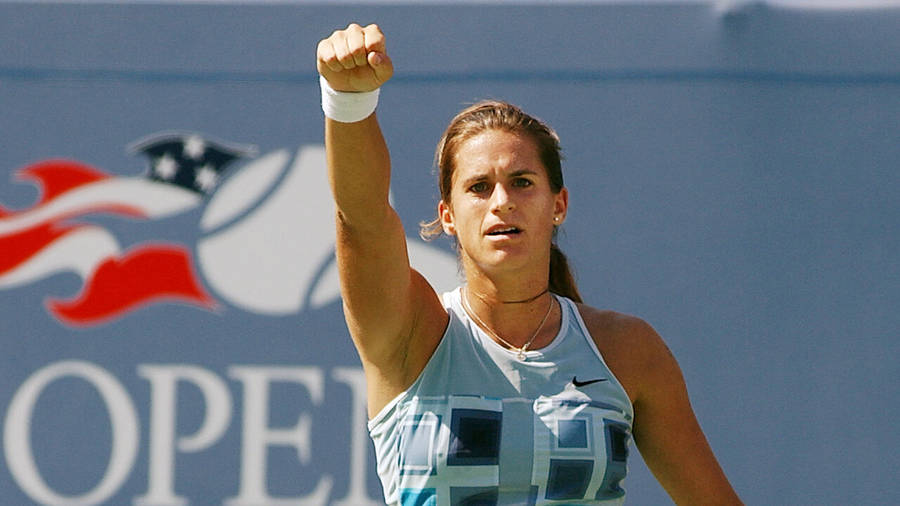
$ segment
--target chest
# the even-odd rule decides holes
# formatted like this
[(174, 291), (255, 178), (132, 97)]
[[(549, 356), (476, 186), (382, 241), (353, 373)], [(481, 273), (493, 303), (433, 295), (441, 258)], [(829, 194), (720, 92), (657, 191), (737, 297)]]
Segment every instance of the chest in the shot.
[(397, 427), (396, 479), (401, 504), (541, 504), (547, 501), (569, 501), (580, 504), (618, 504), (625, 496), (621, 484), (627, 473), (627, 461), (630, 438), (630, 416), (613, 402), (591, 397), (573, 388), (552, 396), (500, 398), (457, 394), (415, 398), (402, 408), (404, 413)]

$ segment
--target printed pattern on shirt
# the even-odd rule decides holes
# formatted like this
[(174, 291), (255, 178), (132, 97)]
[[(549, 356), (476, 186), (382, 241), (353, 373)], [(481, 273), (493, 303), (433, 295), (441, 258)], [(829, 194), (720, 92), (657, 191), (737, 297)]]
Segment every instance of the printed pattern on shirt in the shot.
[[(624, 414), (613, 406), (593, 401), (581, 392), (573, 389), (552, 397), (542, 397), (532, 402), (534, 420), (532, 441), (534, 462), (503, 461), (500, 451), (503, 426), (503, 400), (477, 396), (453, 396), (411, 399), (408, 411), (400, 423), (398, 466), (400, 473), (400, 501), (402, 505), (493, 505), (513, 502), (519, 504), (536, 504), (546, 501), (599, 501), (620, 498), (625, 494), (619, 483), (625, 478), (630, 429)], [(499, 465), (510, 466), (531, 466), (532, 484), (519, 490), (500, 489)]]

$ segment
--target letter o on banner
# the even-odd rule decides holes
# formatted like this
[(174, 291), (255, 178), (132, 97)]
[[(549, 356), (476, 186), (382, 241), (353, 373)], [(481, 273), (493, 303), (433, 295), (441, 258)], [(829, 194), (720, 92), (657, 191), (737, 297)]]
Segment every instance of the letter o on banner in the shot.
[[(105, 370), (91, 363), (82, 361), (62, 361), (47, 366), (37, 371), (22, 384), (10, 403), (5, 422), (4, 439), (5, 457), (12, 475), (22, 489), (30, 498), (39, 503), (61, 506), (74, 505), (93, 505), (103, 502), (115, 493), (129, 474), (137, 454), (139, 438), (139, 424), (135, 408), (127, 392), (115, 377)], [(69, 376), (81, 378), (92, 384), (100, 394), (109, 412), (112, 430), (112, 449), (109, 464), (101, 481), (91, 490), (81, 496), (63, 496), (50, 489), (38, 471), (30, 443), (32, 414), (37, 400), (44, 388), (55, 380)]]

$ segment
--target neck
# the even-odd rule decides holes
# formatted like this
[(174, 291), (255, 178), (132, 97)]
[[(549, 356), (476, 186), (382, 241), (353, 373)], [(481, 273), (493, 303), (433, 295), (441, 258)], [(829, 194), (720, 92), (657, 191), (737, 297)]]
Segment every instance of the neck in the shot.
[(481, 294), (473, 290), (469, 289), (469, 293), (477, 297), (486, 304), (527, 304), (535, 301), (549, 292), (549, 287), (548, 287), (532, 296), (523, 299), (509, 300), (504, 300), (491, 297), (487, 295)]
[(476, 303), (480, 302), (487, 305), (528, 305), (537, 301), (544, 300), (549, 291), (549, 268), (520, 270), (508, 272), (496, 272), (488, 273), (483, 270), (466, 266), (466, 289), (472, 297), (470, 302)]
[(471, 317), (489, 335), (501, 337), (494, 340), (507, 347), (520, 348), (526, 343), (533, 341), (527, 349), (537, 349), (549, 343), (559, 330), (560, 314), (551, 294), (547, 290), (549, 282), (549, 262), (532, 262), (528, 265), (512, 266), (507, 263), (487, 269), (477, 264), (463, 252), (461, 258), (466, 277), (466, 285), (461, 292)]

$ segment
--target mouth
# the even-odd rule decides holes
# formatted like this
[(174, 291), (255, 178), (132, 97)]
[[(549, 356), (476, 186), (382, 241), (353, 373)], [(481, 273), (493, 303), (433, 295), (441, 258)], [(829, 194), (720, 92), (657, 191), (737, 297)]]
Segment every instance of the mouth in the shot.
[(512, 226), (495, 226), (488, 230), (486, 235), (491, 236), (504, 236), (517, 235), (521, 233), (521, 231), (518, 227)]

